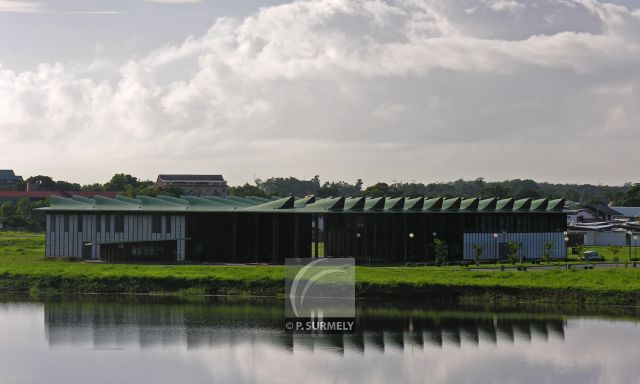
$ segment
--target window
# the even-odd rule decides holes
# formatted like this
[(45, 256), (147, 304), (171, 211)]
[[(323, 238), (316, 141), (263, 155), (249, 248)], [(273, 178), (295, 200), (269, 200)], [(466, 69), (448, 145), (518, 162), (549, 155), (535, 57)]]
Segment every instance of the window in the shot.
[(50, 232), (56, 232), (56, 222), (57, 216), (55, 215), (50, 215)]
[(172, 231), (171, 216), (167, 215), (165, 219), (165, 233), (170, 234)]
[(110, 233), (111, 231), (111, 216), (109, 215), (105, 215), (105, 231), (106, 233)]
[(69, 215), (63, 215), (63, 224), (64, 232), (67, 233), (69, 232)]
[(78, 215), (77, 218), (77, 232), (82, 233), (83, 231), (83, 215)]
[(124, 215), (115, 215), (114, 220), (114, 231), (117, 233), (123, 233), (124, 231)]
[(96, 215), (96, 226), (95, 226), (97, 234), (98, 233), (100, 233), (102, 229), (102, 219), (101, 215)]
[(152, 233), (161, 233), (162, 231), (161, 227), (162, 223), (162, 216), (157, 215), (153, 215), (152, 218)]

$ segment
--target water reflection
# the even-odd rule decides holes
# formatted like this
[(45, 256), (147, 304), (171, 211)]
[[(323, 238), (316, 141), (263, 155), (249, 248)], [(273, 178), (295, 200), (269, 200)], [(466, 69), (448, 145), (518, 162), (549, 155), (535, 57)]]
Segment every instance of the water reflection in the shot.
[(321, 335), (303, 335), (289, 334), (282, 331), (283, 305), (280, 300), (259, 300), (215, 298), (195, 303), (173, 302), (169, 299), (126, 302), (111, 300), (99, 300), (78, 302), (58, 301), (43, 303), (46, 335), (49, 345), (90, 344), (97, 348), (108, 348), (136, 344), (143, 348), (155, 346), (185, 346), (189, 348), (211, 347), (221, 344), (233, 344), (248, 340), (261, 342), (292, 351), (298, 348), (309, 350), (320, 348), (342, 353), (347, 349), (362, 353), (370, 350), (382, 352), (392, 349), (403, 351), (409, 348), (423, 348), (427, 345), (441, 348), (445, 346), (477, 346), (481, 344), (499, 344), (530, 343), (534, 341), (564, 340), (566, 320), (562, 315), (450, 311), (436, 308), (415, 308), (408, 310), (390, 307), (385, 303), (357, 307), (357, 331), (353, 334)]
[(352, 382), (385, 383), (393, 382), (428, 383), (635, 383), (640, 375), (640, 338), (638, 309), (564, 307), (447, 307), (408, 303), (362, 301), (357, 305), (357, 333), (345, 335), (291, 335), (282, 330), (283, 302), (272, 299), (211, 298), (204, 300), (184, 300), (156, 297), (99, 297), (81, 299), (29, 300), (22, 298), (0, 298), (0, 382), (55, 383), (103, 383), (124, 382), (185, 383), (348, 383)]

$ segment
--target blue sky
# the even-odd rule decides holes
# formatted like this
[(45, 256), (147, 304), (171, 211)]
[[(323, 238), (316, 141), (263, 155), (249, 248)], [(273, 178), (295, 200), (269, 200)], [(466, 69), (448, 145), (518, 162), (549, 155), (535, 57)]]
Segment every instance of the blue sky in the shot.
[(635, 180), (631, 164), (639, 164), (640, 106), (640, 10), (636, 2), (583, 0), (325, 0), (288, 2), (260, 1), (52, 1), (0, 0), (0, 163), (0, 168), (12, 168), (22, 175), (46, 174), (62, 179), (86, 183), (105, 180), (116, 172), (129, 172), (147, 179), (168, 172), (223, 173), (232, 184), (278, 175), (353, 181), (362, 176), (367, 184), (390, 180), (445, 181), (460, 178), (533, 178), (538, 180), (619, 184)]

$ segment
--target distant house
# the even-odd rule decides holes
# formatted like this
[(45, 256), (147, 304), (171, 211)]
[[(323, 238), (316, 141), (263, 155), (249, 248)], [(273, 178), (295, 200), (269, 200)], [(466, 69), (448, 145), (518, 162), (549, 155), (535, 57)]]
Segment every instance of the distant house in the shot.
[(595, 222), (604, 221), (609, 221), (613, 220), (615, 216), (620, 216), (620, 212), (613, 208), (606, 205), (596, 204), (587, 204), (582, 209), (585, 213), (584, 217), (589, 219), (583, 221), (597, 221)]
[(596, 221), (594, 216), (590, 211), (583, 209), (579, 209), (567, 215), (567, 224), (578, 223), (588, 222), (592, 222)]
[(192, 196), (227, 196), (227, 182), (223, 179), (222, 175), (190, 175), (168, 174), (160, 174), (157, 179), (155, 186), (158, 189), (169, 187), (176, 187), (181, 189), (183, 195)]
[(16, 184), (22, 182), (23, 180), (22, 176), (16, 176), (13, 170), (0, 170), (0, 189), (8, 189), (12, 188)]
[(634, 221), (639, 221), (640, 219), (640, 207), (611, 207), (617, 211), (620, 214), (615, 216), (616, 219), (620, 219)]

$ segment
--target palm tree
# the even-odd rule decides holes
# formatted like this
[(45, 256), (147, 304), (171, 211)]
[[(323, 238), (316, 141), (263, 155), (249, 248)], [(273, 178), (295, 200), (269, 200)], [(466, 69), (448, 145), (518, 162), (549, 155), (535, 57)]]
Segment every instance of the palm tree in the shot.
[(551, 251), (553, 248), (555, 244), (553, 241), (546, 241), (543, 246), (544, 252), (543, 256), (544, 256), (545, 263), (549, 263), (550, 261)]
[(483, 252), (483, 246), (478, 244), (474, 244), (473, 246), (474, 254), (474, 260), (476, 264), (476, 266), (480, 266), (480, 260), (482, 256)]
[(513, 264), (517, 264), (516, 263), (518, 259), (518, 251), (520, 248), (520, 243), (512, 241), (508, 241), (508, 257), (509, 261)]

